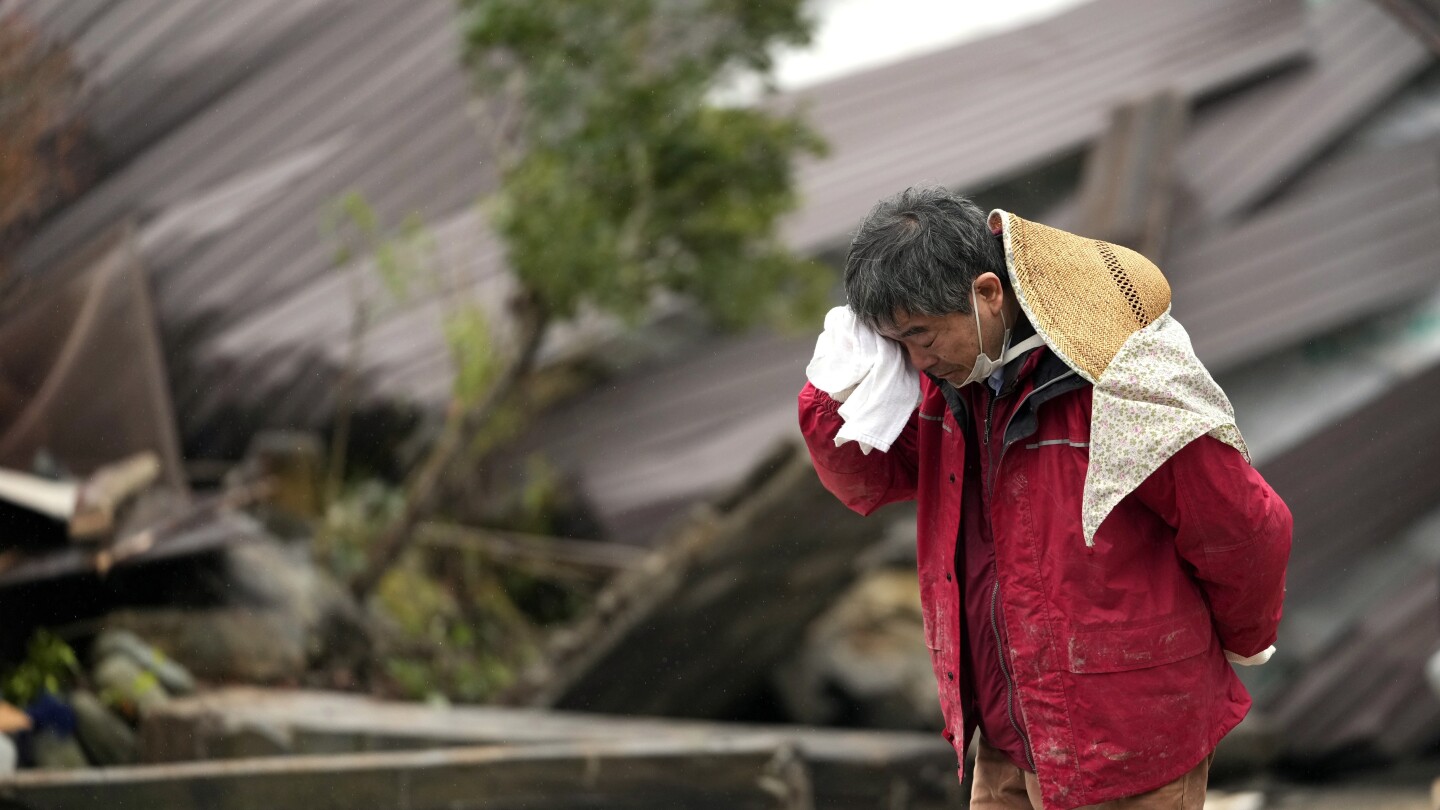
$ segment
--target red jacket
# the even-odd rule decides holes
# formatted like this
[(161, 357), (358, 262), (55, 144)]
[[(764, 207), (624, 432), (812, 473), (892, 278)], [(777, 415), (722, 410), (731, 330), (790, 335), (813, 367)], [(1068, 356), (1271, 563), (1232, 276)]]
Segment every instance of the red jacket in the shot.
[[(956, 389), (923, 376), (921, 404), (890, 452), (863, 455), (854, 442), (835, 448), (838, 403), (808, 383), (799, 395), (800, 425), (822, 483), (850, 508), (866, 516), (885, 504), (912, 499), (918, 501), (918, 571), (925, 629), (949, 740), (961, 758), (976, 723), (961, 708), (975, 699), (967, 673), (959, 671), (963, 596), (955, 573), (962, 487), (985, 486), (1000, 595), (996, 608), (1007, 631), (1006, 670), (1014, 680), (1013, 700), (1047, 807), (1062, 810), (1142, 793), (1177, 779), (1198, 764), (1245, 715), (1251, 702), (1222, 650), (1253, 656), (1275, 642), (1293, 525), (1288, 508), (1236, 450), (1206, 436), (1179, 451), (1110, 514), (1087, 548), (1081, 529), (1081, 497), (1087, 462), (1092, 389), (1045, 348), (1026, 355), (1018, 375), (997, 398), (982, 384)], [(980, 481), (967, 480), (964, 461), (965, 441), (980, 441)]]

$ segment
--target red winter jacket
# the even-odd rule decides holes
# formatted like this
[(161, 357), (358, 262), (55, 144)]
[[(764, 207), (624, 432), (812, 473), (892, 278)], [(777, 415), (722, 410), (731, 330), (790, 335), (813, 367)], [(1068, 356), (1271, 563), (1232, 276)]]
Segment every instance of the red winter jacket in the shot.
[[(821, 481), (850, 508), (866, 516), (889, 502), (918, 501), (918, 571), (925, 629), (949, 740), (961, 758), (977, 722), (961, 710), (976, 697), (960, 656), (962, 593), (955, 573), (962, 487), (986, 486), (1000, 596), (996, 606), (1008, 634), (1007, 669), (1015, 681), (1013, 699), (1048, 809), (1063, 810), (1142, 793), (1177, 779), (1198, 764), (1245, 715), (1251, 702), (1222, 650), (1250, 657), (1275, 643), (1293, 522), (1284, 503), (1235, 449), (1204, 436), (1178, 452), (1108, 515), (1088, 548), (1080, 526), (1082, 489), (1088, 462), (1091, 388), (1045, 348), (1025, 356), (1019, 372), (997, 398), (983, 384), (957, 389), (924, 376), (921, 404), (890, 452), (863, 455), (853, 441), (837, 448), (832, 440), (841, 424), (835, 399), (807, 384), (799, 396), (800, 425)], [(979, 481), (966, 479), (965, 441), (981, 442)]]

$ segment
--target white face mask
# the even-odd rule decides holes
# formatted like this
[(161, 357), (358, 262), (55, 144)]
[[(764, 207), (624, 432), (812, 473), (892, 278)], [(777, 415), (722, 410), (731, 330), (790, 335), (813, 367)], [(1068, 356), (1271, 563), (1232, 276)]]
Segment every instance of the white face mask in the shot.
[(972, 286), (972, 308), (976, 321), (978, 353), (971, 371), (961, 386), (966, 385), (986, 379), (1001, 369), (1013, 359), (1031, 349), (1044, 345), (1043, 338), (1037, 334), (1012, 347), (1010, 344), (1012, 332), (1010, 325), (1005, 323), (1002, 309), (1002, 321), (1005, 325), (1004, 335), (999, 360), (993, 360), (985, 353), (983, 333), (980, 322), (976, 297)]

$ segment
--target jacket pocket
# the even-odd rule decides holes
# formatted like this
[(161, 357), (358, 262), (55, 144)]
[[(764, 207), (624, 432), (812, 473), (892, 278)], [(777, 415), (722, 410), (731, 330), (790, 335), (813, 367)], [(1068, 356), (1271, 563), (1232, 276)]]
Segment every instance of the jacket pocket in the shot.
[(1079, 674), (1111, 673), (1163, 665), (1201, 654), (1211, 646), (1213, 629), (1207, 609), (1202, 608), (1150, 621), (1081, 629), (1073, 633), (1069, 643), (1067, 667), (1068, 671)]

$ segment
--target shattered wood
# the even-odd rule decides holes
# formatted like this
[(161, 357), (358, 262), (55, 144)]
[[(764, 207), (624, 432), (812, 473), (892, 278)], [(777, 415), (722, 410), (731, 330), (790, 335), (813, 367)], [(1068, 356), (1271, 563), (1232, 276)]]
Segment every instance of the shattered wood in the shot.
[(501, 702), (592, 711), (692, 717), (721, 717), (751, 696), (784, 657), (793, 652), (809, 624), (858, 576), (853, 561), (881, 537), (884, 521), (868, 521), (850, 512), (822, 487), (803, 448), (788, 442), (761, 462), (734, 494), (696, 512), (667, 536), (653, 555), (603, 589), (592, 612), (558, 637), (543, 665), (526, 674)]

